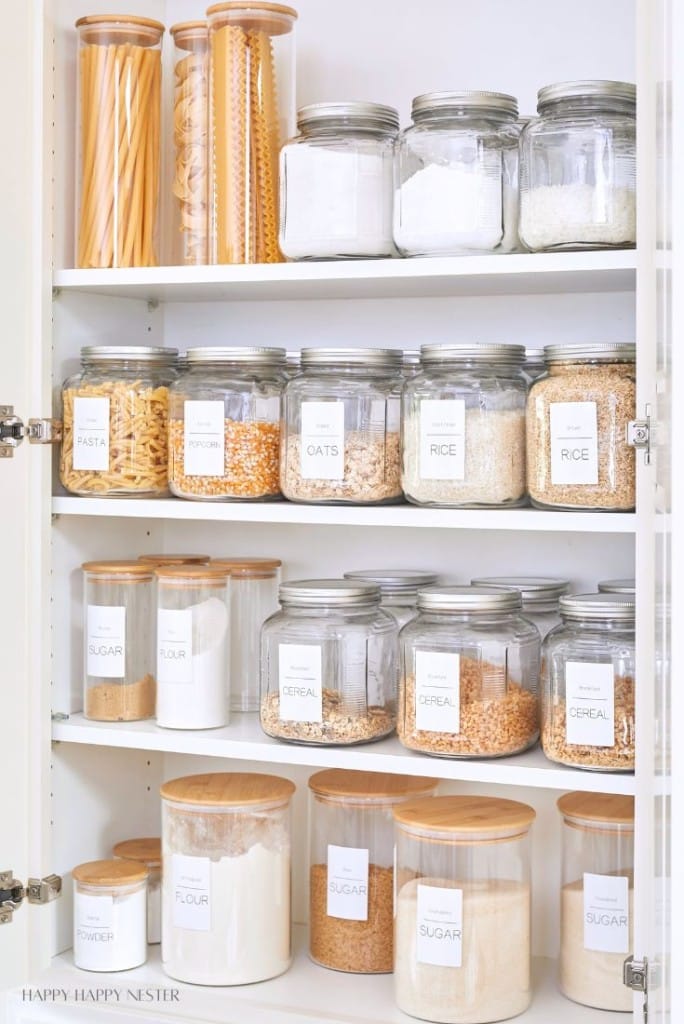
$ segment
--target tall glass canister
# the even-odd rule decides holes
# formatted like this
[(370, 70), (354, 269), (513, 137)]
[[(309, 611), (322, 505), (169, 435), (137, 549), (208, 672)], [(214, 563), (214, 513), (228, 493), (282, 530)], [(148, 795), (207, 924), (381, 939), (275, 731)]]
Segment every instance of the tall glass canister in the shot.
[(208, 30), (206, 21), (192, 21), (176, 24), (169, 30), (174, 42), (173, 136), (174, 146), (174, 175), (172, 188), (174, 207), (171, 261), (179, 265), (200, 265), (209, 263), (208, 240), (208, 215), (209, 152), (208, 143), (208, 89), (209, 67)]

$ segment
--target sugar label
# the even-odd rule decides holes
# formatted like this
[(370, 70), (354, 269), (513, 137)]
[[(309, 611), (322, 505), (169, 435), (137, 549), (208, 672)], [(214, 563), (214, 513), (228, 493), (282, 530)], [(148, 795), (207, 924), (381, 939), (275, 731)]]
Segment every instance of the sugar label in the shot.
[(125, 674), (126, 642), (126, 607), (111, 606), (87, 605), (87, 614), (86, 667), (88, 676), (104, 678), (123, 678)]
[(446, 888), (417, 884), (416, 954), (419, 963), (448, 967), (462, 967), (463, 901), (463, 892), (459, 889)]
[(157, 614), (157, 681), (162, 684), (184, 684), (191, 683), (193, 679), (192, 664), (192, 613), (189, 609), (183, 610), (160, 609)]
[(595, 402), (571, 402), (567, 403), (551, 403), (549, 407), (551, 450), (551, 484), (556, 485), (572, 484), (577, 485), (597, 485), (598, 480), (597, 406)]
[(568, 661), (565, 667), (566, 701), (566, 743), (600, 747), (611, 747), (615, 746), (614, 721), (614, 670), (612, 664), (600, 664)]
[(336, 480), (344, 480), (345, 412), (343, 402), (303, 402), (301, 406), (301, 475), (303, 479)]
[(415, 704), (416, 728), (424, 731), (458, 733), (460, 729), (460, 654), (452, 653), (416, 650), (415, 655)]
[(73, 403), (73, 469), (78, 470), (109, 470), (109, 416), (110, 402), (108, 398), (83, 398), (75, 397)]
[(173, 904), (172, 917), (174, 926), (194, 931), (211, 931), (211, 883), (210, 860), (206, 857), (197, 857), (178, 854), (172, 854), (172, 865)]
[(220, 401), (201, 401), (189, 400), (184, 402), (184, 474), (188, 476), (214, 476), (223, 477), (224, 473), (225, 419), (224, 414), (224, 403)]
[(424, 480), (463, 480), (465, 476), (465, 402), (461, 400), (444, 399), (446, 400), (421, 400), (420, 405), (420, 477)]
[(279, 677), (280, 721), (288, 721), (318, 723), (322, 723), (322, 651), (320, 645), (279, 644)]
[(585, 873), (583, 877), (584, 917), (584, 948), (588, 950), (612, 953), (625, 954), (629, 952), (629, 882), (627, 877)]
[(368, 897), (369, 851), (365, 849), (328, 845), (327, 852), (327, 916), (348, 920), (366, 921), (368, 917)]

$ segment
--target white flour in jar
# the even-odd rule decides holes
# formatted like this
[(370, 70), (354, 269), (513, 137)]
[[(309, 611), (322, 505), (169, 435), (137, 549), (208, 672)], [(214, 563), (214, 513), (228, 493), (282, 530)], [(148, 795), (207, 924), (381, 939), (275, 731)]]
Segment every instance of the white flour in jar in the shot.
[[(585, 918), (584, 887), (581, 879), (563, 886), (561, 897), (561, 929), (560, 984), (562, 992), (569, 998), (579, 1003), (600, 1009), (631, 1012), (633, 999), (631, 991), (623, 985), (622, 968), (627, 952), (621, 953), (604, 952), (585, 948), (584, 939)], [(628, 951), (632, 949), (633, 890), (629, 887), (629, 928)]]
[(76, 885), (74, 895), (74, 926), (73, 945), (75, 965), (81, 969), (102, 972), (129, 970), (144, 963), (147, 955), (146, 916), (147, 906), (146, 885), (139, 885), (133, 892), (118, 892), (113, 889), (101, 894), (80, 891)]
[(601, 187), (585, 184), (541, 186), (524, 191), (520, 195), (520, 237), (528, 248), (537, 250), (566, 245), (591, 245), (622, 246), (634, 244), (636, 239), (636, 195), (634, 189), (626, 187)]

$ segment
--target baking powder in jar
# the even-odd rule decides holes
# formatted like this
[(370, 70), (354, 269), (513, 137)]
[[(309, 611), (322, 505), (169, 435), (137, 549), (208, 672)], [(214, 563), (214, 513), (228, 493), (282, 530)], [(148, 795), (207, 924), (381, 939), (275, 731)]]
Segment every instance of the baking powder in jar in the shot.
[(148, 871), (144, 864), (126, 860), (101, 860), (81, 864), (73, 869), (74, 893), (73, 952), (75, 966), (85, 970), (104, 972), (125, 971), (144, 964), (147, 953), (146, 930), (147, 881)]

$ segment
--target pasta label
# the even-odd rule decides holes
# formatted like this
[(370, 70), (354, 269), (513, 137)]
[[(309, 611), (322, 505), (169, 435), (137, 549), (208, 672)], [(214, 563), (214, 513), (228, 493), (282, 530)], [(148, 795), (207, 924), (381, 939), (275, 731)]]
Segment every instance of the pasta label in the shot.
[(225, 434), (224, 407), (223, 401), (189, 401), (184, 402), (184, 475), (189, 476), (213, 476), (224, 477), (224, 456)]
[(74, 470), (107, 470), (109, 466), (109, 437), (110, 403), (108, 398), (78, 398), (74, 399), (74, 433), (73, 466)]

